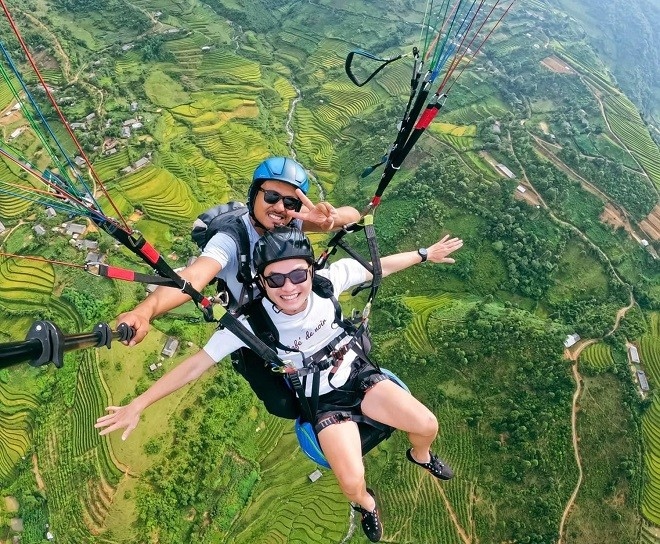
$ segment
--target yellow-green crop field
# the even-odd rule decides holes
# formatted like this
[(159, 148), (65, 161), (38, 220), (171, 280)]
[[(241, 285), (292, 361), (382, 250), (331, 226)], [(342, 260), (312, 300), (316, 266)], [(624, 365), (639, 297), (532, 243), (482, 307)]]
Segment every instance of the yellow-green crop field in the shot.
[[(644, 516), (650, 521), (656, 524), (660, 524), (660, 399), (655, 397), (651, 406), (644, 415), (642, 421), (642, 433), (644, 444), (644, 459), (645, 481), (642, 494), (641, 510)], [(641, 364), (648, 376), (649, 382), (652, 388), (660, 384), (660, 333), (659, 328), (660, 314), (654, 313), (651, 318), (651, 332), (640, 338), (638, 346)]]
[(7, 386), (0, 383), (0, 481), (4, 480), (11, 472), (17, 461), (26, 454), (31, 441), (33, 417), (33, 412), (38, 406), (37, 399), (29, 394)]
[(449, 123), (439, 122), (433, 122), (428, 128), (434, 136), (448, 144), (458, 151), (466, 151), (472, 149), (474, 144), (474, 137), (476, 134), (476, 125), (454, 125)]
[(165, 169), (152, 166), (147, 166), (121, 180), (120, 185), (128, 200), (132, 202), (140, 202), (149, 218), (159, 220), (166, 223), (180, 221), (187, 218), (191, 220), (202, 211), (201, 206), (193, 195), (189, 186), (178, 179)]

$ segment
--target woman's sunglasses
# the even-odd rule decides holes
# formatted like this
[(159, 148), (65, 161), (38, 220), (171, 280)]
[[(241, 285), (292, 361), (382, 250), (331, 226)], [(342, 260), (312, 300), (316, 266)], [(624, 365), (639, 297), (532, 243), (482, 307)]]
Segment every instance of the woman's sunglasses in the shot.
[(307, 280), (309, 268), (303, 269), (295, 269), (290, 272), (285, 274), (275, 273), (268, 276), (263, 276), (263, 278), (269, 287), (274, 288), (279, 288), (283, 287), (287, 278), (295, 285), (303, 283)]
[(264, 193), (264, 200), (268, 205), (273, 205), (282, 200), (284, 208), (288, 210), (295, 211), (299, 211), (302, 206), (302, 202), (300, 199), (290, 196), (284, 196), (277, 192), (276, 191), (259, 188), (259, 192), (260, 191)]

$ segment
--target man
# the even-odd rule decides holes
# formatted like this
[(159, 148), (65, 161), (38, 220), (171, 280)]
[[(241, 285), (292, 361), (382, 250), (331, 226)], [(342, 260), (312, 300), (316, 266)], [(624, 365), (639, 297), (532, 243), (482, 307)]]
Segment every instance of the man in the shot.
[[(271, 157), (262, 162), (254, 171), (253, 180), (248, 192), (248, 213), (241, 217), (249, 240), (249, 256), (258, 239), (267, 231), (280, 226), (290, 225), (309, 232), (327, 231), (359, 221), (360, 213), (352, 207), (335, 208), (326, 201), (315, 205), (306, 196), (310, 183), (305, 169), (293, 159), (282, 157)], [(253, 289), (253, 285), (243, 286), (237, 279), (239, 270), (237, 242), (226, 233), (219, 232), (209, 241), (200, 257), (179, 274), (199, 292), (217, 276), (225, 282), (231, 298), (235, 301), (242, 301), (245, 289)], [(295, 419), (298, 414), (298, 408), (292, 393), (280, 376), (276, 375), (251, 353), (244, 353), (234, 360), (236, 370), (245, 378), (270, 413), (280, 417)], [(117, 323), (125, 323), (135, 329), (136, 333), (128, 345), (133, 346), (144, 339), (154, 318), (190, 300), (188, 296), (176, 288), (159, 287), (134, 309), (117, 317)]]
[[(288, 360), (287, 371), (302, 378), (301, 394), (317, 407), (312, 417), (319, 443), (345, 495), (362, 515), (362, 528), (372, 543), (380, 540), (383, 530), (374, 492), (366, 487), (360, 436), (355, 416), (366, 416), (376, 422), (407, 432), (412, 447), (406, 452), (407, 459), (443, 481), (453, 477), (452, 469), (429, 450), (438, 433), (438, 422), (433, 413), (404, 389), (393, 382), (358, 349), (350, 336), (343, 336), (341, 328), (336, 326), (334, 300), (311, 291), (315, 273), (330, 281), (335, 301), (341, 292), (371, 279), (371, 274), (354, 259), (342, 259), (317, 272), (313, 270), (314, 256), (311, 244), (305, 235), (297, 229), (280, 227), (265, 234), (256, 244), (253, 259), (264, 298), (259, 301), (279, 336), (276, 347), (280, 358)], [(201, 376), (205, 371), (228, 354), (246, 344), (226, 328), (216, 332), (204, 348), (162, 377), (145, 392), (123, 407), (111, 406), (107, 408), (109, 414), (98, 419), (95, 427), (102, 428), (101, 435), (124, 428), (122, 439), (126, 439), (137, 425), (145, 408)], [(383, 277), (425, 261), (450, 264), (455, 261), (449, 255), (462, 247), (462, 239), (445, 237), (424, 250), (404, 252), (381, 258)], [(249, 318), (241, 317), (243, 324), (250, 328)]]

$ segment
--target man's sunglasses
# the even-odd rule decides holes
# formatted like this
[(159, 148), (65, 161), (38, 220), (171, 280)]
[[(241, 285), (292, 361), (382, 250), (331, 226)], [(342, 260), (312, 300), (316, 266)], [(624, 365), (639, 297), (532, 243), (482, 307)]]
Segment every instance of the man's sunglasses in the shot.
[(269, 287), (274, 288), (279, 288), (283, 287), (287, 278), (295, 285), (303, 283), (307, 280), (309, 268), (303, 269), (295, 269), (290, 272), (285, 274), (275, 273), (268, 276), (263, 276), (263, 278)]
[(284, 196), (277, 192), (272, 190), (268, 190), (261, 188), (258, 190), (264, 193), (264, 200), (268, 205), (273, 205), (282, 200), (284, 208), (288, 210), (295, 211), (299, 211), (302, 206), (302, 202), (300, 199), (290, 196)]

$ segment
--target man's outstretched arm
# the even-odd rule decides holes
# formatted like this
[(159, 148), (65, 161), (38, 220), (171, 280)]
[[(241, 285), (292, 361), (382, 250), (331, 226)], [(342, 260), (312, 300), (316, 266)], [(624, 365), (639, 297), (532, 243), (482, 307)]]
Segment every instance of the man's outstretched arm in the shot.
[[(136, 332), (128, 346), (132, 346), (142, 341), (148, 332), (151, 320), (160, 315), (189, 301), (190, 297), (176, 288), (160, 286), (132, 310), (121, 314), (117, 318), (117, 323), (125, 323), (134, 328)], [(179, 275), (189, 282), (198, 291), (202, 290), (220, 271), (222, 267), (216, 260), (206, 257), (199, 257), (196, 261), (182, 271)]]

